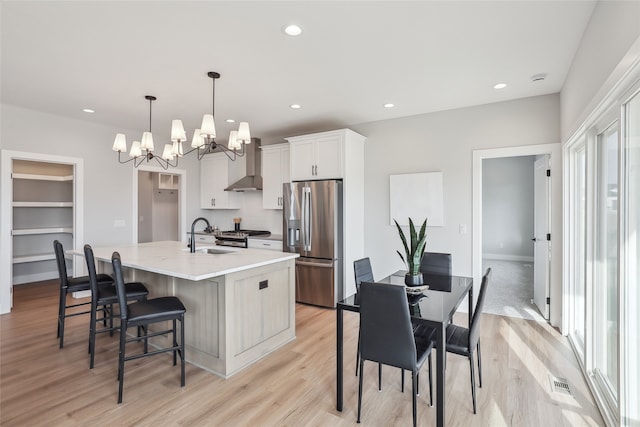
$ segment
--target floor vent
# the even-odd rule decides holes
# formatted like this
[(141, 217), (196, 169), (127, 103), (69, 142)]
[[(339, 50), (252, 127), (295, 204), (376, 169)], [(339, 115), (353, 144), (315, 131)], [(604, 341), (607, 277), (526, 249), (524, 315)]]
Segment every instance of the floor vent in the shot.
[(572, 396), (572, 392), (566, 379), (553, 376), (554, 375), (549, 375), (551, 390), (555, 392), (566, 394)]

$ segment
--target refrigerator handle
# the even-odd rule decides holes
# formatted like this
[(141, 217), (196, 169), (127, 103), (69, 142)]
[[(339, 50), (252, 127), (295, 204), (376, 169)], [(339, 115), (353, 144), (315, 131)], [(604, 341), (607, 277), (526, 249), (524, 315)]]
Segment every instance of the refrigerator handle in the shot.
[(307, 217), (306, 219), (307, 200), (306, 187), (302, 187), (301, 190), (302, 194), (300, 220), (301, 218), (301, 230), (300, 243), (302, 251), (306, 251), (306, 239)]
[(311, 252), (312, 240), (313, 220), (313, 216), (311, 207), (312, 201), (312, 194), (311, 187), (308, 187), (307, 210), (308, 214), (307, 233), (307, 250)]

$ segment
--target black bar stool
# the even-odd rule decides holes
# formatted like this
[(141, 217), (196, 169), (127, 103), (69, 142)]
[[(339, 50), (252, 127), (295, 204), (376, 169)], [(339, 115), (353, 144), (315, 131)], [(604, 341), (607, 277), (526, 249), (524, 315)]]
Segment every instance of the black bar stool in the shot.
[[(90, 365), (91, 370), (94, 366), (95, 344), (96, 333), (110, 332), (113, 336), (113, 331), (119, 329), (119, 325), (114, 327), (113, 322), (114, 315), (113, 310), (113, 305), (118, 303), (116, 288), (115, 286), (98, 286), (98, 282), (93, 251), (91, 246), (87, 244), (83, 247), (90, 280), (90, 288), (92, 293), (89, 341)], [(126, 301), (141, 301), (146, 300), (149, 292), (145, 286), (139, 282), (125, 283)], [(97, 329), (97, 324), (102, 321), (105, 328)], [(97, 317), (98, 311), (102, 311), (103, 315), (101, 319)], [(107, 326), (107, 320), (110, 324)]]
[[(67, 314), (67, 309), (83, 306), (91, 304), (91, 302), (86, 302), (75, 304), (67, 305), (67, 295), (79, 291), (85, 291), (90, 289), (90, 280), (88, 276), (81, 276), (72, 278), (68, 278), (63, 246), (58, 240), (54, 240), (53, 245), (56, 258), (60, 282), (60, 289), (57, 336), (60, 340), (59, 347), (63, 349), (64, 338), (65, 318), (91, 313), (90, 310), (79, 312), (75, 312)], [(112, 286), (114, 282), (112, 277), (106, 274), (98, 274), (96, 277), (98, 287), (107, 286)]]
[[(176, 297), (171, 296), (158, 298), (137, 302), (127, 305), (126, 300), (126, 292), (122, 274), (121, 259), (118, 252), (113, 252), (112, 260), (121, 320), (118, 371), (119, 388), (118, 397), (118, 403), (122, 403), (124, 374), (124, 362), (166, 352), (173, 352), (173, 365), (177, 365), (177, 355), (180, 354), (181, 364), (181, 387), (185, 386), (184, 317), (186, 310), (182, 302)], [(166, 321), (172, 321), (172, 329), (154, 332), (132, 338), (128, 338), (126, 334), (127, 328), (131, 326), (143, 326), (148, 333), (147, 325)], [(172, 333), (172, 346), (158, 349), (150, 352), (147, 351), (146, 340), (151, 337), (163, 335)], [(145, 347), (143, 353), (126, 356), (126, 343), (145, 340)], [(180, 343), (177, 342), (177, 320), (180, 320)]]

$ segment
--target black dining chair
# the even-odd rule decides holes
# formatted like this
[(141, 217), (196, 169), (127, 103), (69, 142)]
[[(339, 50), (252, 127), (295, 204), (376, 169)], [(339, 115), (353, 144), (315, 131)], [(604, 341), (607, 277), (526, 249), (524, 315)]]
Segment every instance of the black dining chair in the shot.
[[(90, 305), (91, 301), (84, 302), (67, 305), (67, 296), (75, 292), (90, 290), (90, 276), (68, 277), (66, 263), (63, 246), (60, 241), (54, 240), (53, 244), (59, 276), (60, 284), (57, 336), (59, 339), (59, 348), (63, 348), (64, 343), (65, 321), (66, 318), (85, 314), (89, 314), (92, 310), (80, 311), (74, 310), (67, 314), (67, 310), (83, 306)], [(110, 275), (104, 274), (98, 274), (96, 277), (98, 287), (109, 286), (113, 286), (114, 281)]]
[(452, 259), (451, 254), (447, 253), (425, 252), (421, 261), (420, 270), (422, 272), (425, 282), (429, 284), (429, 290), (451, 291)]
[[(412, 389), (413, 423), (415, 427), (417, 422), (417, 396), (419, 392), (419, 371), (424, 363), (430, 356), (433, 345), (432, 336), (415, 336), (423, 328), (418, 328), (414, 331), (409, 312), (406, 292), (403, 286), (380, 283), (362, 282), (360, 286), (360, 368), (357, 423), (360, 423), (363, 383), (363, 373), (364, 361), (367, 360), (395, 367), (412, 372)], [(430, 395), (432, 391), (430, 386)]]
[[(112, 257), (112, 262), (116, 286), (117, 295), (120, 313), (120, 338), (118, 368), (118, 379), (119, 383), (118, 398), (118, 403), (122, 402), (123, 394), (124, 372), (125, 362), (166, 352), (173, 352), (173, 365), (177, 365), (177, 355), (180, 354), (181, 364), (181, 388), (185, 385), (185, 333), (184, 318), (187, 309), (178, 298), (173, 296), (161, 297), (132, 303), (127, 305), (127, 296), (122, 272), (121, 259), (119, 252), (113, 252)], [(147, 351), (147, 340), (152, 337), (172, 334), (172, 346), (160, 348), (153, 351)], [(126, 356), (126, 344), (130, 342), (138, 342), (144, 341), (144, 352)], [(148, 325), (168, 321), (172, 322), (172, 329), (148, 333)], [(142, 327), (146, 331), (145, 335), (128, 338), (126, 333), (129, 326)], [(180, 344), (177, 340), (177, 321), (180, 321)]]
[(421, 261), (420, 270), (423, 274), (435, 274), (451, 276), (452, 272), (452, 267), (451, 254), (447, 253), (425, 252)]
[[(85, 244), (84, 251), (90, 282), (90, 289), (92, 294), (90, 318), (89, 339), (90, 369), (94, 368), (95, 344), (95, 338), (98, 333), (109, 332), (113, 336), (113, 331), (119, 329), (119, 325), (114, 327), (113, 320), (114, 318), (113, 305), (118, 303), (116, 288), (115, 286), (98, 286), (94, 254), (92, 248), (89, 244)], [(149, 293), (146, 287), (140, 282), (125, 283), (126, 301), (141, 301), (146, 300)], [(97, 329), (97, 325), (102, 322), (104, 326), (102, 329)], [(97, 317), (98, 312), (102, 312), (102, 318)]]
[(470, 372), (473, 407), (474, 414), (476, 414), (476, 401), (475, 378), (473, 354), (477, 350), (479, 385), (480, 389), (482, 385), (481, 357), (480, 344), (480, 325), (487, 288), (491, 274), (490, 267), (483, 276), (477, 303), (471, 320), (470, 329), (452, 324), (447, 327), (447, 332), (446, 351), (468, 357), (470, 365)]
[[(356, 290), (356, 294), (359, 294), (360, 285), (363, 281), (370, 282), (374, 282), (374, 278), (370, 261), (368, 257), (360, 259), (354, 261), (354, 270)], [(356, 356), (356, 363), (355, 374), (357, 377), (358, 373), (360, 351), (360, 339), (358, 336), (358, 340)], [(381, 364), (379, 368), (380, 372), (381, 377)]]

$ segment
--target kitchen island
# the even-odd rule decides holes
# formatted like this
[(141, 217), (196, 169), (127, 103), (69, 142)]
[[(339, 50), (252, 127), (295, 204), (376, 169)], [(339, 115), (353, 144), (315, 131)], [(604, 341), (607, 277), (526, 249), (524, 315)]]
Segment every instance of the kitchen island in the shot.
[(112, 274), (111, 257), (113, 252), (118, 251), (121, 256), (125, 281), (139, 281), (144, 283), (150, 291), (149, 298), (164, 296), (178, 296), (186, 307), (185, 330), (186, 361), (226, 378), (270, 353), (295, 338), (295, 262), (296, 254), (257, 249), (242, 249), (213, 246), (196, 247), (196, 253), (190, 253), (182, 242), (152, 242), (140, 244), (93, 248), (99, 271)]

